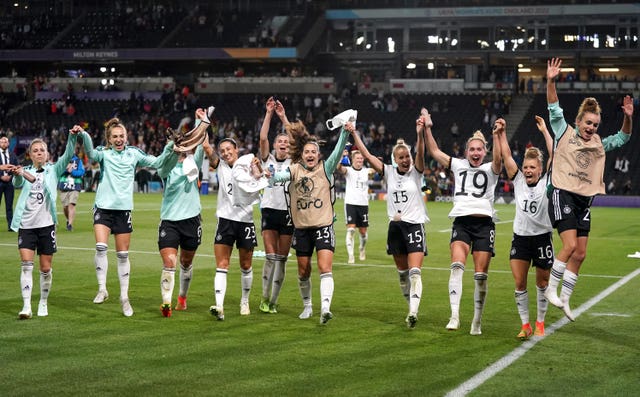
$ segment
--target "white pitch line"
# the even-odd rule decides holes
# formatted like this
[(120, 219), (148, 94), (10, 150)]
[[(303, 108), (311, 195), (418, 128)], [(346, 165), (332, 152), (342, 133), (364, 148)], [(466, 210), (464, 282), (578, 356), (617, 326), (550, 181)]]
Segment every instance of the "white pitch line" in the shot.
[[(568, 318), (564, 317), (545, 329), (547, 334), (543, 337), (535, 337), (525, 342), (520, 346), (485, 369), (446, 394), (446, 396), (452, 397), (465, 396), (510, 365), (526, 353), (540, 341), (549, 336), (569, 322)], [(639, 268), (624, 277), (573, 311), (575, 318), (577, 318), (582, 314), (637, 276), (640, 272)]]
[(616, 313), (589, 313), (590, 316), (599, 317), (631, 317), (631, 315), (630, 314)]

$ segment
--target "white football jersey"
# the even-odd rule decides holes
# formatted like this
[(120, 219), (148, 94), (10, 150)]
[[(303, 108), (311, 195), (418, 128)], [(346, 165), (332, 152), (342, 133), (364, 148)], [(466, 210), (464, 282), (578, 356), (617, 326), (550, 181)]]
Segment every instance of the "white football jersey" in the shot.
[[(285, 187), (290, 182), (278, 182), (271, 186), (266, 187), (263, 191), (261, 199), (261, 208), (267, 208), (281, 210), (287, 210), (288, 208), (285, 196)], [(267, 160), (262, 162), (263, 169), (269, 169), (272, 174), (285, 171), (292, 161), (288, 158), (279, 162), (271, 152), (268, 156)]]
[(253, 223), (253, 205), (248, 205), (234, 206), (233, 195), (236, 188), (232, 174), (232, 169), (226, 162), (221, 159), (217, 170), (219, 185), (216, 216), (224, 219), (247, 223)]
[(397, 168), (385, 163), (384, 168), (384, 178), (387, 188), (387, 211), (389, 220), (399, 220), (415, 224), (424, 224), (430, 221), (428, 217), (421, 190), (422, 182), (422, 175), (412, 165), (408, 172), (403, 175), (399, 174)]
[(494, 216), (494, 195), (499, 176), (494, 173), (492, 169), (492, 163), (485, 163), (477, 167), (472, 167), (467, 159), (460, 159), (451, 157), (451, 171), (453, 172), (455, 180), (454, 184), (453, 207), (448, 216), (452, 218), (463, 216), (478, 215)]
[(345, 177), (346, 183), (344, 201), (345, 199), (345, 204), (367, 206), (369, 201), (368, 192), (368, 185), (370, 168), (366, 167), (362, 167), (360, 170), (356, 170), (351, 167), (343, 167), (346, 171)]
[(513, 181), (514, 185), (514, 192), (516, 208), (516, 212), (513, 227), (514, 233), (520, 236), (533, 236), (547, 233), (553, 230), (548, 214), (548, 199), (546, 194), (547, 186), (547, 178), (541, 178), (535, 186), (531, 186), (527, 185), (524, 175), (519, 169)]

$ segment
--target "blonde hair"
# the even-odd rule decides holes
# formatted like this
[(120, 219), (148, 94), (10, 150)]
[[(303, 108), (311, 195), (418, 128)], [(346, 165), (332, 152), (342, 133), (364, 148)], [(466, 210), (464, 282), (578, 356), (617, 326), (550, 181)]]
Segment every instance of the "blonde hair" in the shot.
[(125, 142), (127, 139), (127, 130), (123, 123), (117, 118), (112, 118), (105, 123), (105, 137), (106, 141), (105, 148), (109, 149), (111, 146), (110, 139), (112, 131), (114, 128), (118, 127), (122, 128), (125, 134)]
[(47, 144), (43, 139), (39, 138), (35, 138), (30, 142), (27, 153), (29, 154), (29, 158), (30, 158), (34, 166), (36, 166), (37, 165), (33, 162), (33, 158), (31, 157), (31, 153), (32, 147), (36, 144), (41, 144), (43, 147), (46, 154), (46, 157), (43, 164), (46, 163), (49, 159), (48, 145)]
[(46, 142), (43, 139), (39, 138), (34, 138), (30, 143), (28, 148), (28, 152), (31, 153), (31, 150), (34, 144), (38, 144), (38, 143), (43, 145), (46, 152), (47, 151), (48, 153), (48, 146)]
[(396, 143), (392, 150), (392, 156), (395, 158), (397, 151), (404, 148), (405, 149), (409, 152), (410, 156), (411, 155), (411, 151), (408, 145), (404, 143), (404, 140), (399, 140), (401, 139), (397, 140), (402, 142), (400, 142)]
[(582, 102), (580, 106), (576, 118), (576, 122), (582, 119), (585, 113), (592, 113), (600, 116), (601, 112), (600, 106), (597, 100), (593, 97), (586, 97)]
[(482, 142), (485, 149), (487, 148), (487, 141), (484, 135), (480, 130), (476, 130), (471, 137), (467, 140), (466, 144), (466, 148), (468, 148), (470, 142), (474, 140), (478, 140)]
[(541, 167), (544, 163), (543, 162), (543, 155), (541, 150), (536, 147), (531, 147), (526, 149), (524, 156), (524, 160), (530, 159), (534, 159), (538, 161)]

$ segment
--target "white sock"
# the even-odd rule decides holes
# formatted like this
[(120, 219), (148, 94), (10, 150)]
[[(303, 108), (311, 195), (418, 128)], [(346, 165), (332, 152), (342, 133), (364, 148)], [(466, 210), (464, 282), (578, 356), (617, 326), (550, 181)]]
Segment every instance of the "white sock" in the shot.
[(407, 302), (408, 303), (409, 303), (410, 297), (410, 290), (409, 275), (409, 271), (408, 269), (406, 270), (398, 270), (398, 273), (401, 291), (403, 295)]
[(412, 268), (409, 270), (410, 288), (409, 313), (417, 314), (419, 307), (421, 299), (422, 289), (421, 269), (417, 268)]
[(50, 291), (52, 283), (52, 268), (47, 272), (40, 272), (40, 292), (41, 290), (40, 301), (42, 302), (46, 302), (48, 298)]
[(20, 275), (21, 292), (23, 300), (23, 304), (24, 308), (28, 308), (30, 311), (31, 303), (31, 298), (33, 286), (33, 279), (32, 275), (33, 269), (33, 261), (22, 261), (21, 264), (21, 277)]
[(94, 260), (96, 270), (96, 274), (98, 285), (98, 289), (102, 291), (107, 289), (106, 284), (107, 280), (108, 264), (107, 252), (108, 248), (107, 244), (101, 243), (96, 243), (96, 250)]
[(550, 277), (548, 287), (557, 294), (557, 290), (561, 280), (562, 280), (566, 267), (566, 263), (559, 260), (555, 259), (550, 273)]
[(187, 297), (188, 292), (193, 275), (193, 267), (191, 263), (186, 269), (183, 264), (181, 264), (180, 273), (180, 288), (179, 295), (183, 297)]
[(487, 293), (488, 289), (488, 284), (487, 282), (488, 274), (483, 272), (478, 272), (474, 274), (475, 285), (474, 296), (474, 321), (481, 321)]
[(568, 302), (572, 294), (578, 279), (578, 275), (570, 270), (566, 270), (564, 274), (561, 291), (560, 298), (562, 302)]
[(548, 306), (548, 302), (544, 296), (545, 288), (536, 287), (537, 291), (537, 322), (544, 322), (545, 320), (547, 310)]
[(164, 267), (161, 274), (161, 292), (163, 304), (171, 304), (175, 281), (175, 268)]
[(272, 289), (270, 303), (272, 304), (276, 304), (278, 300), (285, 276), (286, 270), (286, 263), (287, 257), (283, 255), (277, 255), (277, 259), (274, 263), (274, 267)]
[(348, 228), (346, 234), (346, 239), (345, 237), (346, 243), (346, 247), (349, 258), (353, 257), (354, 255), (354, 242), (355, 228)]
[(116, 251), (118, 275), (120, 283), (120, 299), (124, 300), (128, 299), (128, 295), (130, 275), (130, 263), (129, 258), (128, 251)]
[(308, 278), (299, 278), (299, 289), (300, 293), (303, 303), (304, 306), (312, 306), (311, 283), (310, 278), (306, 277)]
[(253, 280), (253, 271), (251, 266), (248, 270), (241, 269), (241, 285), (242, 291), (241, 302), (249, 302), (249, 298)]
[(522, 325), (528, 324), (530, 320), (529, 319), (529, 299), (527, 290), (521, 291), (515, 290), (515, 300), (518, 312), (519, 313)]
[(217, 268), (216, 273), (214, 279), (214, 287), (216, 306), (220, 308), (224, 307), (224, 301), (226, 293), (227, 285), (227, 276), (228, 270), (219, 268)]
[(453, 262), (451, 265), (451, 271), (449, 281), (449, 297), (452, 317), (459, 318), (459, 310), (462, 293), (462, 279), (465, 267), (463, 263), (459, 262)]
[(363, 233), (365, 234), (360, 234), (360, 241), (359, 239), (360, 245), (360, 251), (363, 251), (365, 248), (366, 244), (368, 240), (368, 233)]
[(333, 277), (331, 272), (320, 274), (320, 285), (321, 307), (321, 312), (326, 312), (330, 310), (331, 303), (334, 291), (334, 282)]
[(271, 294), (271, 287), (273, 282), (274, 274), (274, 268), (277, 255), (275, 254), (266, 254), (266, 258), (263, 269), (262, 274), (262, 297), (264, 300), (268, 300)]

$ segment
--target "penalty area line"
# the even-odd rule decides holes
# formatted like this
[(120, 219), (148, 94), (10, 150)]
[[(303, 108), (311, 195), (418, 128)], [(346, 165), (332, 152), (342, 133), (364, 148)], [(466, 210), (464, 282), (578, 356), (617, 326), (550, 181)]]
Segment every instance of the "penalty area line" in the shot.
[[(446, 394), (447, 397), (453, 397), (464, 396), (473, 391), (485, 382), (506, 368), (526, 353), (540, 341), (549, 336), (561, 328), (569, 322), (568, 318), (564, 317), (546, 329), (546, 333), (544, 337), (535, 337), (525, 342), (520, 346), (468, 380)], [(640, 268), (639, 268), (625, 276), (595, 296), (573, 311), (574, 317), (578, 317), (631, 280), (640, 274)]]

